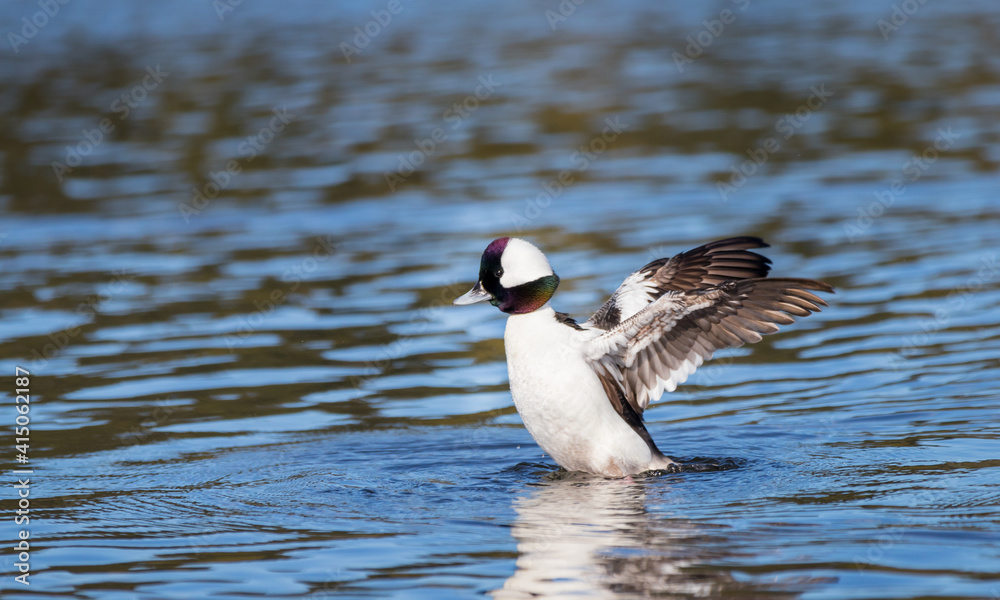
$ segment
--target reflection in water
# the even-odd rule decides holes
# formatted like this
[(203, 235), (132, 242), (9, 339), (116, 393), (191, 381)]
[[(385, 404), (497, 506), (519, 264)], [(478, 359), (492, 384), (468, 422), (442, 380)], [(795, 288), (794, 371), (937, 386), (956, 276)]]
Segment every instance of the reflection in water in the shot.
[(518, 551), (516, 571), (493, 596), (499, 600), (542, 597), (553, 598), (569, 597), (612, 598), (628, 595), (664, 594), (697, 597), (718, 597), (749, 588), (749, 584), (739, 582), (725, 569), (690, 568), (710, 559), (710, 552), (701, 548), (698, 538), (704, 535), (705, 526), (647, 511), (647, 490), (652, 488), (661, 493), (675, 482), (667, 478), (625, 479), (605, 479), (583, 474), (559, 472), (514, 501), (517, 517), (512, 529)]

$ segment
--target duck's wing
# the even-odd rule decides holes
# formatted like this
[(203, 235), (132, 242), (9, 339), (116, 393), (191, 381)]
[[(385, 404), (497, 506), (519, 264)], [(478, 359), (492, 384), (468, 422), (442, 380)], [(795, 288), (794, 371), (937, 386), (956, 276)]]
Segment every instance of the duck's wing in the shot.
[(772, 279), (756, 278), (723, 282), (717, 286), (703, 290), (667, 292), (636, 314), (591, 340), (586, 350), (588, 358), (606, 388), (618, 388), (639, 416), (651, 401), (656, 401), (666, 391), (672, 391), (718, 350), (759, 341), (763, 334), (778, 332), (778, 326), (792, 323), (795, 317), (805, 317), (827, 304), (810, 291), (834, 292), (827, 283), (805, 279), (779, 278)]
[(770, 269), (770, 259), (747, 250), (751, 248), (763, 248), (768, 246), (761, 238), (744, 236), (719, 240), (669, 258), (654, 260), (629, 276), (625, 280), (609, 299), (584, 325), (607, 330), (628, 319), (668, 292), (681, 292), (705, 288), (733, 280), (766, 277)]

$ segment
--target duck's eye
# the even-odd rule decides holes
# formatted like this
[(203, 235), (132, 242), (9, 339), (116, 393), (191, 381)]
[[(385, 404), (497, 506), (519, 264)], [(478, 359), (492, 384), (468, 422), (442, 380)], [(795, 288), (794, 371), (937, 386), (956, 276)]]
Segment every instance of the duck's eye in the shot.
[(494, 274), (497, 279), (501, 278), (503, 276), (503, 272), (502, 268), (501, 268), (494, 271)]

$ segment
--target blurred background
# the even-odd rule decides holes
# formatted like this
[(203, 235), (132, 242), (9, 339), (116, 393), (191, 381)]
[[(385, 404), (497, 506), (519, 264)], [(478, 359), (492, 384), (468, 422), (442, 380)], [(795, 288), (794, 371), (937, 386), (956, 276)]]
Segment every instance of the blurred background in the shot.
[[(993, 1), (673, 2), (555, 0), (463, 3), (194, 0), (39, 0), (0, 4), (0, 369), (31, 372), (32, 586), (14, 583), (14, 556), (4, 554), (3, 598), (334, 597), (556, 597), (1000, 597), (1000, 479), (997, 471), (1000, 275), (1000, 10)], [(647, 412), (648, 429), (668, 455), (729, 468), (613, 482), (562, 474), (525, 432), (509, 398), (502, 341), (504, 319), (491, 306), (450, 307), (474, 281), (482, 248), (503, 234), (521, 236), (544, 248), (562, 282), (554, 307), (585, 319), (628, 274), (650, 260), (735, 234), (764, 237), (777, 275), (821, 278), (838, 288), (829, 309), (751, 347), (725, 353)], [(10, 439), (16, 413), (12, 399), (0, 420)], [(21, 527), (4, 518), (0, 535), (13, 543)], [(10, 488), (0, 499), (5, 515), (15, 510)]]

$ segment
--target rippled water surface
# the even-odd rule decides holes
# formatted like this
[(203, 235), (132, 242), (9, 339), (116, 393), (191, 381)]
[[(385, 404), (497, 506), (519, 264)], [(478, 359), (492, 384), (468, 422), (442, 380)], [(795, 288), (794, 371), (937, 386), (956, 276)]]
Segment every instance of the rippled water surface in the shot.
[[(1000, 598), (1000, 178), (1000, 12), (992, 2), (930, 3), (893, 17), (893, 3), (582, 3), (563, 19), (558, 2), (436, 6), (405, 2), (387, 24), (370, 24), (389, 4), (284, 2), (281, 7), (231, 3), (220, 17), (208, 2), (128, 3), (69, 3), (15, 53), (9, 38), (38, 7), (18, 2), (0, 9), (5, 43), (0, 68), (0, 368), (30, 370), (30, 587), (16, 583), (15, 554), (4, 551), (3, 598), (302, 598), (349, 597)], [(452, 307), (449, 301), (472, 285), (484, 245), (500, 235), (522, 235), (544, 249), (563, 280), (554, 307), (585, 319), (628, 273), (650, 260), (733, 234), (762, 236), (777, 275), (821, 278), (838, 288), (827, 309), (755, 345), (721, 354), (646, 413), (648, 430), (668, 455), (714, 468), (609, 481), (561, 471), (532, 441), (511, 404), (503, 348), (504, 317), (490, 306)], [(3, 461), (14, 469), (14, 380), (7, 378)], [(0, 545), (14, 546), (16, 490), (5, 483)]]

